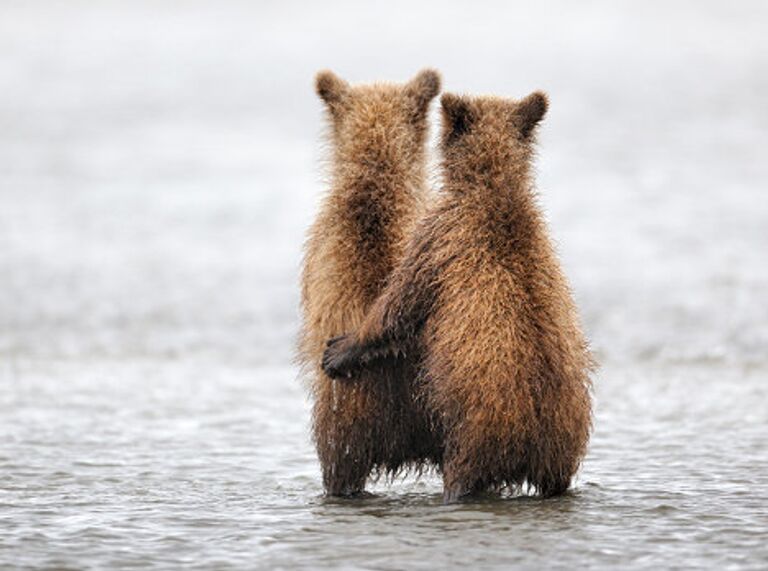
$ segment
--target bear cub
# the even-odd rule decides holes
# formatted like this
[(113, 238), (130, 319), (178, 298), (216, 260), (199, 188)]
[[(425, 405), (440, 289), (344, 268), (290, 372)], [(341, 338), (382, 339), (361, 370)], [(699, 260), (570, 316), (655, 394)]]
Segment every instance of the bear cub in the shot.
[(424, 70), (406, 84), (381, 83), (353, 86), (327, 70), (316, 76), (316, 91), (326, 106), (329, 123), (330, 187), (307, 238), (302, 276), (302, 321), (298, 358), (306, 374), (313, 403), (312, 432), (322, 470), (324, 488), (329, 495), (343, 496), (361, 493), (371, 472), (395, 474), (403, 468), (417, 467), (437, 456), (427, 419), (413, 397), (413, 374), (405, 364), (394, 364), (381, 374), (371, 372), (369, 386), (340, 383), (325, 375), (318, 365), (327, 339), (358, 327), (401, 256), (414, 225), (423, 215), (427, 197), (426, 148), (429, 106), (440, 90), (440, 76), (433, 70)]

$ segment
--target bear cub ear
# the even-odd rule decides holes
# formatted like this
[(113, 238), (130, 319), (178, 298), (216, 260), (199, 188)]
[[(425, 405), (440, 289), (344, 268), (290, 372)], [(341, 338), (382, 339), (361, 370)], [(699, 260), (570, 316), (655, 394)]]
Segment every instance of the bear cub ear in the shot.
[(328, 70), (322, 70), (316, 75), (315, 84), (316, 91), (319, 96), (328, 106), (333, 111), (337, 110), (349, 91), (349, 84)]
[(536, 91), (526, 97), (518, 103), (515, 116), (515, 121), (523, 138), (529, 137), (535, 128), (545, 115), (549, 106), (548, 97), (544, 92)]
[(450, 93), (445, 93), (441, 98), (441, 103), (443, 114), (443, 130), (444, 140), (446, 144), (450, 144), (459, 138), (469, 130), (472, 120), (472, 116), (468, 100), (464, 97)]
[(440, 74), (436, 71), (432, 69), (424, 69), (417, 74), (406, 86), (406, 91), (416, 102), (416, 107), (418, 112), (425, 112), (433, 98), (440, 92), (441, 86), (441, 81)]

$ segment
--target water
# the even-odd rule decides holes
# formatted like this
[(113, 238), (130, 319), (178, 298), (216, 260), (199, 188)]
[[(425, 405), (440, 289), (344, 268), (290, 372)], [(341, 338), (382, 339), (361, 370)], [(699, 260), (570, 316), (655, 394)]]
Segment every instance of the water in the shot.
[[(759, 3), (664, 2), (664, 19), (652, 4), (560, 3), (514, 8), (500, 2), (482, 10), (443, 2), (381, 10), (348, 4), (335, 11), (292, 3), (72, 2), (6, 2), (0, 10), (0, 551), (1, 568), (113, 569), (448, 568), (697, 568), (765, 569), (768, 564), (768, 263), (768, 198), (765, 6)], [(542, 198), (602, 367), (596, 382), (596, 429), (588, 457), (573, 492), (557, 500), (485, 497), (461, 505), (441, 506), (440, 480), (433, 476), (372, 485), (373, 497), (352, 501), (324, 499), (308, 430), (309, 406), (291, 358), (298, 317), (297, 276), (302, 238), (320, 196), (320, 106), (310, 87), (313, 71), (328, 66), (351, 80), (409, 77), (425, 64), (442, 69), (446, 89), (521, 95), (540, 87), (549, 91), (553, 107), (544, 125), (538, 169)]]

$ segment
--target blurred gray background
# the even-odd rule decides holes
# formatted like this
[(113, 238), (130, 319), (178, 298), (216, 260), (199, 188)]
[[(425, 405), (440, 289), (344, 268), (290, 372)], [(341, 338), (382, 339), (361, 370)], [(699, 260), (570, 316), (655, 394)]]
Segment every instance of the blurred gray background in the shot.
[[(237, 566), (260, 554), (273, 565), (348, 564), (357, 556), (408, 554), (397, 533), (410, 537), (421, 557), (436, 538), (400, 526), (359, 540), (345, 560), (329, 536), (336, 512), (321, 502), (318, 470), (308, 436), (308, 406), (291, 360), (298, 321), (298, 277), (303, 237), (321, 198), (323, 109), (313, 90), (314, 72), (328, 67), (350, 81), (405, 81), (426, 65), (442, 71), (445, 90), (520, 97), (538, 88), (549, 92), (552, 108), (541, 129), (538, 181), (546, 213), (603, 371), (599, 377), (596, 434), (577, 513), (594, 520), (574, 522), (588, 535), (581, 546), (605, 566), (660, 563), (642, 550), (653, 533), (703, 542), (700, 513), (687, 523), (665, 519), (651, 535), (600, 529), (609, 513), (627, 515), (601, 504), (613, 491), (642, 490), (636, 505), (678, 505), (648, 482), (703, 491), (724, 465), (745, 476), (744, 489), (768, 491), (764, 476), (768, 351), (768, 160), (768, 6), (763, 2), (338, 2), (4, 1), (0, 5), (0, 476), (5, 504), (0, 560), (36, 565), (111, 566), (133, 563)], [(709, 527), (724, 543), (720, 563), (754, 561), (736, 523), (724, 521)], [(428, 480), (397, 494), (427, 493), (424, 510), (436, 509), (439, 484)], [(639, 456), (654, 467), (632, 485), (626, 480)], [(674, 559), (702, 554), (686, 541), (667, 551)], [(765, 509), (744, 505), (734, 522), (766, 517)], [(720, 515), (736, 503), (723, 498), (709, 506)], [(470, 549), (445, 563), (475, 564)], [(700, 468), (703, 455), (717, 468)], [(426, 562), (450, 555), (439, 549)]]
[(187, 354), (221, 355), (253, 362), (286, 360), (297, 315), (296, 279), (302, 238), (322, 192), (319, 139), (323, 110), (313, 91), (313, 73), (327, 66), (351, 81), (406, 80), (425, 65), (442, 70), (445, 90), (520, 96), (539, 88), (549, 91), (553, 105), (542, 130), (538, 186), (597, 351), (606, 359), (766, 359), (768, 311), (766, 280), (768, 140), (766, 9), (762, 3), (682, 2), (551, 2), (466, 4), (398, 2), (379, 5), (278, 2), (71, 2), (3, 2), (0, 24), (0, 266), (6, 284), (0, 302), (0, 350), (5, 356), (40, 358)]

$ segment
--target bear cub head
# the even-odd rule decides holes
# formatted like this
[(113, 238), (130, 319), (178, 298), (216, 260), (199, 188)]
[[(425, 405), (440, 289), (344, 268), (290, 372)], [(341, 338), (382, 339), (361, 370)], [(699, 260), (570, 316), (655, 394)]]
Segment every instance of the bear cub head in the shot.
[(497, 171), (527, 164), (534, 148), (536, 127), (546, 114), (548, 107), (548, 97), (542, 92), (535, 92), (520, 100), (515, 100), (489, 96), (465, 96), (447, 93), (441, 97), (443, 124), (441, 146), (448, 170), (455, 170), (462, 173), (477, 172), (493, 174)]
[(417, 74), (412, 80), (404, 84), (378, 83), (363, 85), (351, 85), (330, 71), (322, 71), (317, 74), (315, 85), (317, 93), (327, 106), (332, 130), (333, 142), (337, 152), (349, 157), (363, 157), (370, 166), (396, 167), (400, 164), (413, 164), (413, 158), (423, 155), (428, 125), (427, 116), (430, 103), (440, 91), (441, 81), (438, 72), (426, 68)]

